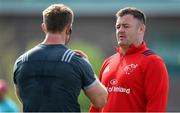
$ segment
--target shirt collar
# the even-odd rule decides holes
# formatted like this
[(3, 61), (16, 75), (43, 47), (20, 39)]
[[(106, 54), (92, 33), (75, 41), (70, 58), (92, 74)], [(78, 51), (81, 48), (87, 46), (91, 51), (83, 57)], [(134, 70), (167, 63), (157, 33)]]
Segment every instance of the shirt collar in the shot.
[[(143, 41), (141, 45), (137, 47), (133, 44), (131, 44), (125, 55), (127, 55), (135, 53), (146, 49), (147, 47), (146, 48), (146, 43)], [(122, 52), (121, 47), (115, 47), (116, 51), (119, 53), (120, 53), (121, 56), (122, 54)]]

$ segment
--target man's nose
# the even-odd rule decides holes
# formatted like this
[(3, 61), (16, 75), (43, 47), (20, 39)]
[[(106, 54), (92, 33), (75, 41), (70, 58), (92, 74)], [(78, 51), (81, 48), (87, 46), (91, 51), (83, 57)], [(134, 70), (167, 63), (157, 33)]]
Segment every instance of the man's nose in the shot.
[(124, 27), (122, 26), (119, 28), (119, 32), (124, 32)]

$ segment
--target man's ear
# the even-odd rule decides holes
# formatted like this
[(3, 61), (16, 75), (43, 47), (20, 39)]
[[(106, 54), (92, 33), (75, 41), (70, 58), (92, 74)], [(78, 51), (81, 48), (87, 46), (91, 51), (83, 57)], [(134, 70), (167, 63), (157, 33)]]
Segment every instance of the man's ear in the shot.
[(139, 31), (142, 33), (144, 33), (146, 28), (146, 27), (143, 23), (140, 27)]
[(66, 33), (67, 35), (71, 35), (72, 31), (72, 27), (69, 25), (67, 25)]
[(72, 32), (72, 27), (70, 27), (70, 31), (69, 29), (70, 35)]
[(46, 33), (47, 32), (47, 28), (45, 23), (42, 23), (41, 26), (42, 30)]

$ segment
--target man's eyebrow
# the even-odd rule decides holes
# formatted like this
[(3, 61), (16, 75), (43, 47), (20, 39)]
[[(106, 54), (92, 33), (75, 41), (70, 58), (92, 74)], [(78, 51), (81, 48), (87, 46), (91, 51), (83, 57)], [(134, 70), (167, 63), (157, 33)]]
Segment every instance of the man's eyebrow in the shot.
[(116, 26), (117, 26), (124, 25), (122, 26), (126, 25), (130, 25), (128, 23), (124, 23), (122, 24), (116, 24)]

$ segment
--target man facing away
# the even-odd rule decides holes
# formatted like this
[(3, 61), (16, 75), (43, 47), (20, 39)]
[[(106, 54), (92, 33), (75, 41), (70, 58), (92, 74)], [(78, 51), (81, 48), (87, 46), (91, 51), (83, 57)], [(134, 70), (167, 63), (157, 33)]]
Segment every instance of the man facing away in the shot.
[(72, 10), (68, 7), (62, 4), (53, 4), (43, 11), (43, 18), (42, 29), (46, 35), (44, 41), (40, 44), (36, 46), (19, 57), (16, 61), (14, 67), (14, 81), (16, 88), (16, 92), (23, 105), (23, 111), (28, 112), (56, 112), (54, 111), (63, 112), (80, 112), (80, 106), (78, 102), (78, 97), (82, 89), (95, 107), (100, 108), (104, 106), (106, 102), (107, 94), (106, 88), (97, 80), (93, 71), (89, 63), (80, 56), (65, 46), (70, 39), (72, 28), (73, 20), (74, 16)]
[(153, 111), (162, 112), (166, 111), (167, 100), (168, 96), (168, 74), (163, 60), (159, 56), (154, 53), (148, 48), (143, 40), (145, 31), (145, 25), (146, 21), (145, 16), (142, 11), (135, 8), (130, 7), (126, 7), (118, 11), (116, 15), (117, 18), (116, 23), (116, 34), (118, 45), (117, 49), (117, 53), (105, 60), (102, 66), (99, 79), (104, 84), (107, 89), (109, 93), (107, 103), (102, 109), (96, 108), (93, 104), (89, 110), (92, 112), (151, 112)]

